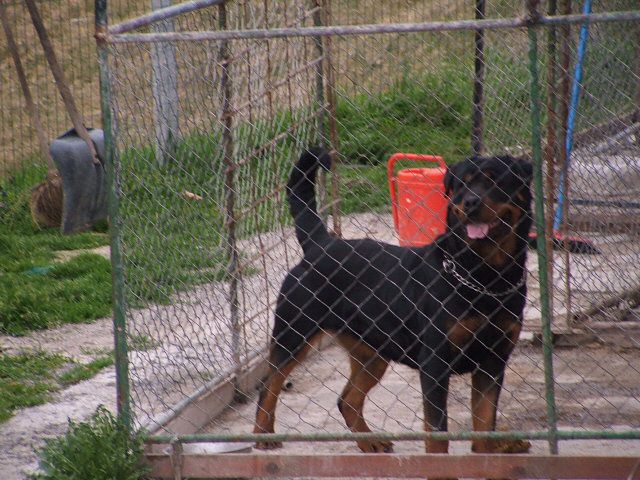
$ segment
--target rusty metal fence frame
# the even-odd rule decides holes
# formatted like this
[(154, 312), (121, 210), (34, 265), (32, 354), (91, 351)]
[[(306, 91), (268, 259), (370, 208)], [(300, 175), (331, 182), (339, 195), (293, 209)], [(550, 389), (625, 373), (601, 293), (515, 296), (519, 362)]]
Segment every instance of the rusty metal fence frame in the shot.
[[(377, 476), (418, 477), (428, 470), (430, 476), (481, 476), (520, 478), (636, 478), (640, 463), (635, 457), (594, 456), (588, 457), (558, 456), (558, 441), (572, 439), (640, 439), (640, 430), (612, 431), (560, 430), (556, 422), (549, 295), (549, 228), (543, 215), (536, 215), (537, 246), (539, 259), (542, 322), (548, 429), (541, 431), (435, 433), (431, 432), (392, 433), (298, 434), (214, 434), (151, 435), (148, 440), (153, 475), (165, 478), (277, 477), (306, 476), (319, 478), (332, 476), (355, 477)], [(545, 15), (539, 11), (539, 1), (523, 1), (523, 16), (519, 18), (487, 19), (479, 8), (476, 20), (338, 26), (323, 25), (318, 16), (314, 27), (228, 30), (224, 22), (224, 0), (196, 0), (157, 10), (152, 13), (111, 26), (107, 25), (107, 0), (96, 0), (96, 36), (99, 54), (103, 120), (106, 141), (110, 190), (111, 228), (118, 407), (119, 415), (133, 428), (129, 386), (126, 310), (119, 224), (119, 200), (120, 170), (115, 159), (109, 69), (110, 46), (125, 43), (145, 43), (219, 41), (221, 58), (225, 59), (224, 46), (226, 41), (242, 39), (264, 39), (312, 37), (320, 50), (325, 49), (325, 63), (329, 57), (332, 36), (471, 30), (478, 32), (503, 29), (527, 29), (529, 37), (530, 103), (532, 127), (530, 150), (534, 165), (535, 210), (540, 213), (550, 206), (544, 204), (543, 150), (541, 116), (541, 102), (537, 37), (542, 27), (619, 22), (640, 22), (640, 10), (591, 14)], [(225, 454), (197, 455), (184, 451), (190, 443), (248, 442), (258, 440), (297, 442), (371, 439), (386, 440), (417, 440), (434, 439), (465, 440), (485, 438), (498, 439), (546, 439), (549, 444), (550, 455), (359, 455), (311, 456), (298, 455)], [(179, 15), (215, 6), (220, 9), (220, 31), (131, 33), (135, 30)], [(335, 129), (331, 124), (335, 102), (329, 70), (319, 64), (317, 100), (322, 107), (318, 116), (318, 135), (324, 120), (328, 121), (328, 140), (332, 145), (337, 141)], [(256, 384), (265, 366), (261, 365), (234, 378), (227, 397), (231, 400), (238, 391)], [(233, 230), (233, 197), (226, 196), (226, 225), (231, 227), (228, 240), (231, 278), (235, 278), (235, 261), (238, 255)], [(230, 186), (234, 180), (229, 139), (222, 137), (227, 176), (224, 184)], [(481, 151), (481, 125), (474, 132), (474, 151)], [(211, 385), (198, 391), (194, 397), (201, 401), (208, 388), (217, 388), (218, 399), (222, 394), (219, 386)], [(476, 37), (476, 55), (482, 55), (481, 37)], [(334, 215), (334, 230), (340, 232), (339, 215)], [(223, 74), (221, 85), (224, 105), (226, 79)], [(230, 286), (233, 318), (234, 286), (233, 279)], [(177, 419), (174, 415), (161, 420), (166, 423)], [(475, 71), (480, 80), (483, 72)], [(325, 0), (318, 0), (318, 9)]]

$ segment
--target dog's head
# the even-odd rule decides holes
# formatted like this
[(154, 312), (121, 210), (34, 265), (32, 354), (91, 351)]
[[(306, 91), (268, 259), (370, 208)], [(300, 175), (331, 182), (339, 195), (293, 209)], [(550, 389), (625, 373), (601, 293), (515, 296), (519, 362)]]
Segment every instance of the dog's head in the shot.
[(449, 199), (449, 205), (447, 222), (449, 229), (476, 251), (486, 257), (494, 250), (498, 249), (509, 255), (513, 255), (517, 242), (517, 238), (526, 239), (531, 223), (531, 195), (530, 186), (533, 170), (531, 164), (526, 160), (509, 156), (496, 156), (494, 157), (472, 157), (449, 167), (444, 180), (446, 193)]

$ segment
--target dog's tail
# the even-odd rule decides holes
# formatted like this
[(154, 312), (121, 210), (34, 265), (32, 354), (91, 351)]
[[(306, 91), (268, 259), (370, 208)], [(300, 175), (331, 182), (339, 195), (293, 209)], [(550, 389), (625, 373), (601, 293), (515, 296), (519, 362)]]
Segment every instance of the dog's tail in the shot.
[(294, 220), (296, 236), (304, 251), (310, 246), (330, 237), (327, 228), (317, 212), (315, 194), (315, 185), (316, 175), (319, 165), (326, 170), (330, 170), (331, 158), (328, 152), (320, 146), (304, 151), (291, 173), (287, 188), (287, 197), (289, 202), (291, 214)]

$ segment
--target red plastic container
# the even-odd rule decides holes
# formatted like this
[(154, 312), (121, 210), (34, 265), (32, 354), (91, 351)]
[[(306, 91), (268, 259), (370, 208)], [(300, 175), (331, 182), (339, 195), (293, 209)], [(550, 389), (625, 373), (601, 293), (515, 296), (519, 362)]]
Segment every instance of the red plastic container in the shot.
[[(443, 181), (446, 170), (446, 165), (442, 157), (428, 155), (397, 153), (388, 158), (388, 178), (391, 197), (394, 225), (399, 238), (400, 246), (418, 246), (428, 244), (445, 231), (447, 204)], [(426, 168), (411, 168), (399, 170), (395, 176), (394, 169), (396, 162), (401, 160), (406, 160), (435, 163), (436, 167)]]

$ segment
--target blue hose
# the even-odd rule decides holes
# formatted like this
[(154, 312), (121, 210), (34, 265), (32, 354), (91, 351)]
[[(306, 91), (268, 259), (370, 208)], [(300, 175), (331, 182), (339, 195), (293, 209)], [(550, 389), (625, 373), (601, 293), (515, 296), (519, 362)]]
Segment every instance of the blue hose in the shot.
[[(589, 30), (589, 25), (587, 20), (581, 27), (577, 56), (572, 86), (571, 97), (567, 122), (567, 132), (565, 144), (566, 152), (566, 167), (561, 173), (558, 194), (558, 203), (555, 214), (553, 227), (554, 231), (558, 231), (563, 221), (563, 209), (565, 200), (564, 179), (569, 167), (570, 158), (573, 146), (573, 136), (575, 123), (575, 119), (579, 102), (581, 84), (582, 80), (583, 66), (584, 59)], [(592, 0), (586, 0), (583, 7), (583, 14), (587, 15), (591, 13), (592, 5)]]

